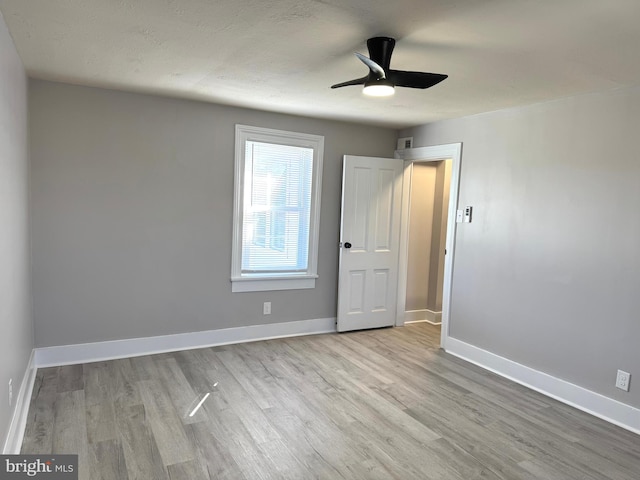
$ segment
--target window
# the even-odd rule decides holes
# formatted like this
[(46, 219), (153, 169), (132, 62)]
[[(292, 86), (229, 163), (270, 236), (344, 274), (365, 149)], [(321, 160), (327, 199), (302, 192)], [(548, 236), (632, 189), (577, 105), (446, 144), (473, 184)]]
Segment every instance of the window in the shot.
[(314, 288), (317, 275), (318, 227), (319, 223), (321, 178), (324, 137), (241, 125), (236, 125), (235, 166), (234, 230), (231, 279), (233, 292)]

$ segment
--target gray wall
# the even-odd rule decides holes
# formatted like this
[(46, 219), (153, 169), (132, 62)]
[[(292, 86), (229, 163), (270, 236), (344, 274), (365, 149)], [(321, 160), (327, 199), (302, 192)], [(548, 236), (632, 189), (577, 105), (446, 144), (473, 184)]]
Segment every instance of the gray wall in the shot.
[[(636, 407), (640, 407), (640, 234), (640, 167), (638, 133), (640, 122), (640, 88), (583, 96), (426, 125), (401, 132), (399, 136), (413, 136), (416, 147), (463, 141), (460, 205), (474, 205), (474, 218), (472, 224), (458, 224), (452, 294), (450, 336)], [(617, 368), (633, 373), (630, 393), (613, 388)]]
[(0, 14), (0, 330), (0, 431), (5, 437), (14, 408), (8, 409), (7, 387), (9, 379), (13, 379), (14, 405), (33, 345), (33, 340), (30, 299), (28, 220), (28, 158), (27, 135), (27, 82), (24, 70), (3, 19)]
[[(392, 156), (397, 134), (392, 130), (276, 114), (202, 103), (38, 81), (30, 82), (30, 128), (32, 156), (33, 210), (33, 276), (36, 343), (38, 347), (198, 331), (258, 324), (332, 317), (336, 315), (337, 273), (342, 154)], [(319, 247), (319, 278), (315, 289), (278, 292), (231, 293), (230, 274), (234, 152), (234, 127), (236, 123), (325, 135), (325, 148)], [(272, 301), (272, 316), (262, 316), (262, 302)]]

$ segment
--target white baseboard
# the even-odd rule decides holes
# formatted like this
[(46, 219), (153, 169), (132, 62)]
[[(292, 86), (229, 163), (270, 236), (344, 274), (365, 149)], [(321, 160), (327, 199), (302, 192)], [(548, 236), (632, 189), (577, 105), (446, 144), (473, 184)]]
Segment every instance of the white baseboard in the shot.
[(438, 312), (427, 309), (421, 309), (419, 310), (405, 311), (405, 324), (425, 322), (435, 325), (441, 325), (442, 312), (438, 310)]
[(335, 317), (259, 325), (159, 336), (80, 344), (47, 347), (35, 349), (35, 366), (40, 367), (66, 365), (84, 363), (183, 350), (277, 338), (336, 332)]
[(640, 435), (640, 409), (631, 406), (539, 371), (533, 369), (451, 337), (448, 337), (446, 343), (446, 352), (456, 356), (564, 403), (626, 429)]
[(21, 447), (26, 426), (28, 412), (37, 370), (35, 363), (35, 350), (32, 350), (18, 393), (15, 399), (16, 403), (15, 409), (11, 419), (6, 439), (3, 448), (3, 454), (7, 455), (12, 454), (19, 454)]

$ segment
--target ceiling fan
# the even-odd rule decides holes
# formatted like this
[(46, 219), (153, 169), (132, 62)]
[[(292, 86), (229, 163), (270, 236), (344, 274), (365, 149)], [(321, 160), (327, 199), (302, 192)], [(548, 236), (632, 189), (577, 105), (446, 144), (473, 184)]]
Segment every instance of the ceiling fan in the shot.
[(354, 85), (364, 85), (363, 93), (374, 96), (384, 96), (393, 95), (395, 86), (402, 87), (425, 89), (433, 86), (447, 78), (449, 75), (422, 72), (404, 71), (390, 69), (390, 62), (395, 43), (395, 39), (388, 37), (374, 37), (367, 40), (367, 45), (369, 52), (369, 58), (357, 52), (355, 54), (370, 70), (368, 76), (332, 85), (331, 89)]

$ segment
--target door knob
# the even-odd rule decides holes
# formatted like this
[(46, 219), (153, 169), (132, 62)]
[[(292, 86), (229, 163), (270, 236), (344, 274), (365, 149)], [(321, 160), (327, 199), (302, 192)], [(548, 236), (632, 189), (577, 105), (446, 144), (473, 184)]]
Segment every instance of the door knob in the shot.
[(344, 247), (348, 249), (352, 247), (352, 244), (348, 242), (345, 242), (344, 245)]

